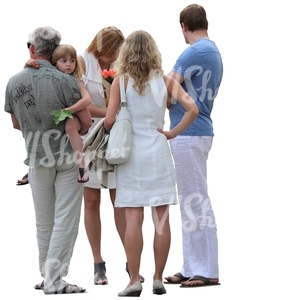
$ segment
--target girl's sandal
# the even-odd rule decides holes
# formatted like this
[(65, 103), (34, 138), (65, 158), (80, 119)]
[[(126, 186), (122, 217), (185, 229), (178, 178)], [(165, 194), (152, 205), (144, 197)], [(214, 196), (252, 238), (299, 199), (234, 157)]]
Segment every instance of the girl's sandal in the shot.
[(89, 181), (89, 177), (88, 176), (86, 180), (84, 180), (84, 176), (86, 172), (88, 172), (85, 168), (81, 168), (80, 166), (79, 171), (79, 175), (81, 179), (76, 180), (80, 183), (84, 183)]

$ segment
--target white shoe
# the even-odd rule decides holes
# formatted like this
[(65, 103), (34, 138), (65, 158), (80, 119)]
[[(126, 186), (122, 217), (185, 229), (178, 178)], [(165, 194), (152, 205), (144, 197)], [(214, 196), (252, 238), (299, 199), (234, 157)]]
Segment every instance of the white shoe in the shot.
[(118, 296), (132, 296), (139, 297), (142, 291), (142, 285), (140, 281), (138, 281), (129, 287), (118, 293)]
[(153, 294), (161, 295), (166, 293), (166, 290), (164, 286), (160, 280), (155, 280), (153, 283)]

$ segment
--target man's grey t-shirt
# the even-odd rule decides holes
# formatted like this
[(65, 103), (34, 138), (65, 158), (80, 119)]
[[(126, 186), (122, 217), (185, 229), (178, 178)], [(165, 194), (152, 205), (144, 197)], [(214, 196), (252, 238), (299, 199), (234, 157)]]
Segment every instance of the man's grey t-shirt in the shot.
[(27, 157), (24, 161), (25, 164), (31, 166), (52, 166), (57, 163), (65, 161), (68, 154), (72, 153), (72, 149), (70, 145), (69, 140), (65, 133), (65, 120), (56, 125), (51, 114), (52, 110), (62, 109), (71, 106), (81, 98), (79, 86), (77, 80), (72, 76), (61, 72), (47, 61), (43, 60), (36, 60), (40, 63), (40, 68), (36, 69), (29, 67), (24, 69), (9, 79), (6, 89), (5, 105), (4, 110), (7, 112), (15, 115), (19, 123), (26, 145)]

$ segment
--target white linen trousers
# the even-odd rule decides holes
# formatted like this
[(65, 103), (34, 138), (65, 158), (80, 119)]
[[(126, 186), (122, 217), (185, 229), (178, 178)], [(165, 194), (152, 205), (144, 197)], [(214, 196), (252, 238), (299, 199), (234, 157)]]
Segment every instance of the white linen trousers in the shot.
[(206, 164), (209, 152), (212, 146), (213, 137), (209, 136), (179, 136), (174, 139), (170, 140), (170, 145), (175, 164), (176, 176), (181, 215), (182, 227), (183, 264), (181, 272), (184, 277), (191, 277), (197, 275), (203, 276), (209, 278), (219, 278), (218, 263), (218, 250), (217, 231), (214, 214), (208, 194), (207, 187), (207, 166)]
[(29, 181), (31, 187), (36, 217), (37, 239), (39, 254), (39, 268), (45, 284), (44, 289), (45, 294), (61, 290), (68, 284), (61, 278), (68, 274), (69, 266), (78, 232), (84, 185), (77, 182), (78, 174), (78, 165), (74, 163), (65, 163), (60, 166), (46, 167), (29, 167)]

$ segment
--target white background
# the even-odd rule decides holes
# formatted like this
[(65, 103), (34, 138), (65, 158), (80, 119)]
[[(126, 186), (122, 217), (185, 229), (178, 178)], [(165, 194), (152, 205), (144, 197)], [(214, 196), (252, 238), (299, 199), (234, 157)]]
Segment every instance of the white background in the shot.
[[(218, 224), (220, 277), (221, 287), (183, 289), (176, 285), (166, 285), (167, 293), (163, 298), (218, 299), (270, 299), (276, 296), (280, 298), (299, 299), (298, 281), (299, 271), (299, 215), (298, 211), (299, 189), (299, 99), (299, 16), (295, 1), (260, 1), (209, 0), (198, 2), (206, 8), (209, 25), (209, 35), (216, 43), (223, 57), (224, 77), (213, 111), (215, 137), (208, 163), (208, 176), (209, 190)], [(119, 27), (126, 37), (131, 31), (142, 29), (150, 32), (155, 39), (163, 57), (163, 67), (166, 73), (170, 71), (177, 57), (188, 46), (184, 42), (179, 23), (179, 14), (182, 8), (194, 1), (97, 1), (85, 0), (78, 4), (74, 1), (30, 1), (12, 0), (1, 4), (1, 73), (0, 90), (4, 104), (5, 89), (8, 78), (22, 69), (28, 57), (26, 45), (28, 34), (37, 27), (47, 25), (54, 27), (62, 33), (62, 43), (72, 44), (80, 54), (85, 50), (97, 32), (103, 27), (111, 25)], [(14, 183), (28, 171), (23, 162), (25, 155), (24, 141), (20, 133), (12, 128), (10, 116), (2, 110), (1, 117), (2, 140), (1, 145), (1, 178), (2, 198), (0, 225), (1, 295), (1, 299), (17, 299), (24, 296), (34, 300), (44, 297), (43, 292), (34, 290), (33, 285), (41, 280), (38, 270), (38, 256), (35, 235), (34, 212), (29, 185), (18, 187)], [(84, 286), (88, 291), (81, 298), (117, 299), (117, 293), (126, 287), (129, 279), (125, 271), (125, 255), (114, 227), (112, 207), (109, 202), (108, 193), (104, 190), (101, 211), (103, 222), (103, 256), (106, 262), (109, 286), (93, 286), (93, 261), (82, 220), (67, 280), (71, 283)], [(145, 299), (157, 296), (151, 294), (153, 267), (152, 241), (153, 229), (150, 217), (150, 209), (145, 209), (144, 250), (142, 258), (141, 273), (146, 279), (141, 297)], [(181, 255), (181, 240), (179, 207), (174, 205), (171, 209), (172, 245), (164, 276), (179, 272), (182, 264)]]

